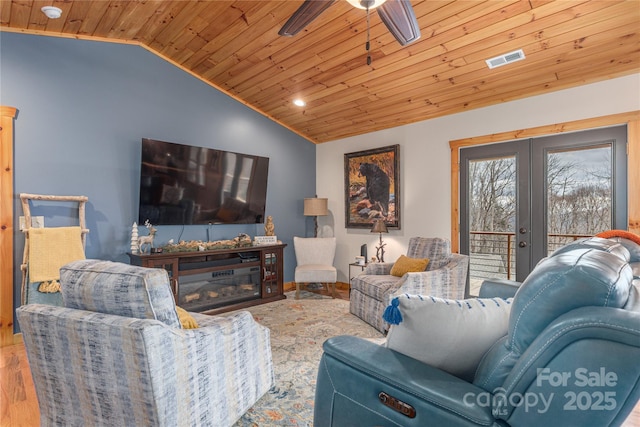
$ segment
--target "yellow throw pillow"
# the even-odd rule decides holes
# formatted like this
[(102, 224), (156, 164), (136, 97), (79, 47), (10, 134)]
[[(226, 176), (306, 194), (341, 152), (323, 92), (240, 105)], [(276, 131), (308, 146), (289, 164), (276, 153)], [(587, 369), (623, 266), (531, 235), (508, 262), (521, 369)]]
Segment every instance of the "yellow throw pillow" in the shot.
[(180, 307), (176, 306), (176, 310), (181, 324), (184, 329), (194, 329), (199, 327), (196, 321), (187, 311)]
[(421, 259), (417, 258), (410, 258), (404, 255), (401, 255), (392, 267), (390, 274), (394, 276), (401, 277), (408, 272), (420, 272), (425, 270), (429, 262), (428, 258)]

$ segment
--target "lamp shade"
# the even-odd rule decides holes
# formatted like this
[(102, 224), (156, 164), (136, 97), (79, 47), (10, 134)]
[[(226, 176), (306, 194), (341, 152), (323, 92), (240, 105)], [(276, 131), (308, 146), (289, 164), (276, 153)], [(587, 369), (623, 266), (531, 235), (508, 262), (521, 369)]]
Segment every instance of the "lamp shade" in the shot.
[(375, 221), (373, 226), (371, 230), (372, 233), (388, 233), (388, 229), (384, 221), (385, 220), (379, 219)]
[(304, 198), (304, 216), (323, 216), (328, 215), (328, 198)]

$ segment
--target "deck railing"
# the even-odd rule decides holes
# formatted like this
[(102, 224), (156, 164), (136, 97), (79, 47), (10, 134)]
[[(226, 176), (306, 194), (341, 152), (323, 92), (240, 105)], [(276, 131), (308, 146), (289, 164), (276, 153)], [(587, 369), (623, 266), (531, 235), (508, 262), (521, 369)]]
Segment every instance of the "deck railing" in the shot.
[[(516, 236), (514, 232), (502, 232), (472, 231), (470, 234), (470, 252), (471, 256), (470, 269), (471, 279), (498, 278), (515, 279), (516, 267), (515, 260)], [(548, 245), (548, 255), (558, 248), (577, 239), (585, 237), (590, 237), (593, 235), (581, 234), (559, 234), (553, 233), (548, 235), (547, 241)]]

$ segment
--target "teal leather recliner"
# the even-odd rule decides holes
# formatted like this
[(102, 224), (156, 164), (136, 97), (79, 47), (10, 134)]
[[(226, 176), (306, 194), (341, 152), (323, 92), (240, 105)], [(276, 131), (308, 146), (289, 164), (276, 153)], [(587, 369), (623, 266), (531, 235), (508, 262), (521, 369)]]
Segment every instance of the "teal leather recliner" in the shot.
[[(572, 426), (606, 426), (622, 424), (640, 398), (640, 280), (639, 276), (640, 246), (626, 239), (615, 240), (591, 238), (573, 242), (541, 261), (521, 285), (490, 282), (483, 284), (482, 296), (513, 297), (507, 335), (495, 342), (480, 361), (472, 383), (377, 344), (352, 336), (333, 337), (325, 342), (317, 380), (314, 427), (385, 426), (521, 426), (553, 425)], [(425, 345), (448, 345), (445, 341)]]

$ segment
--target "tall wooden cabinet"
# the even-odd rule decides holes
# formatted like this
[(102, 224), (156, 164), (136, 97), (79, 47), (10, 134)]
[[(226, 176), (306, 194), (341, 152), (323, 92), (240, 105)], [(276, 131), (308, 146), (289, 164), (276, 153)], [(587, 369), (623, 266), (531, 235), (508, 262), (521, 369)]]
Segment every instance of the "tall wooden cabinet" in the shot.
[(187, 311), (202, 312), (206, 314), (212, 314), (230, 311), (286, 298), (283, 291), (283, 250), (286, 244), (279, 244), (209, 251), (150, 254), (128, 254), (132, 264), (146, 267), (163, 268), (168, 271), (176, 303)]

